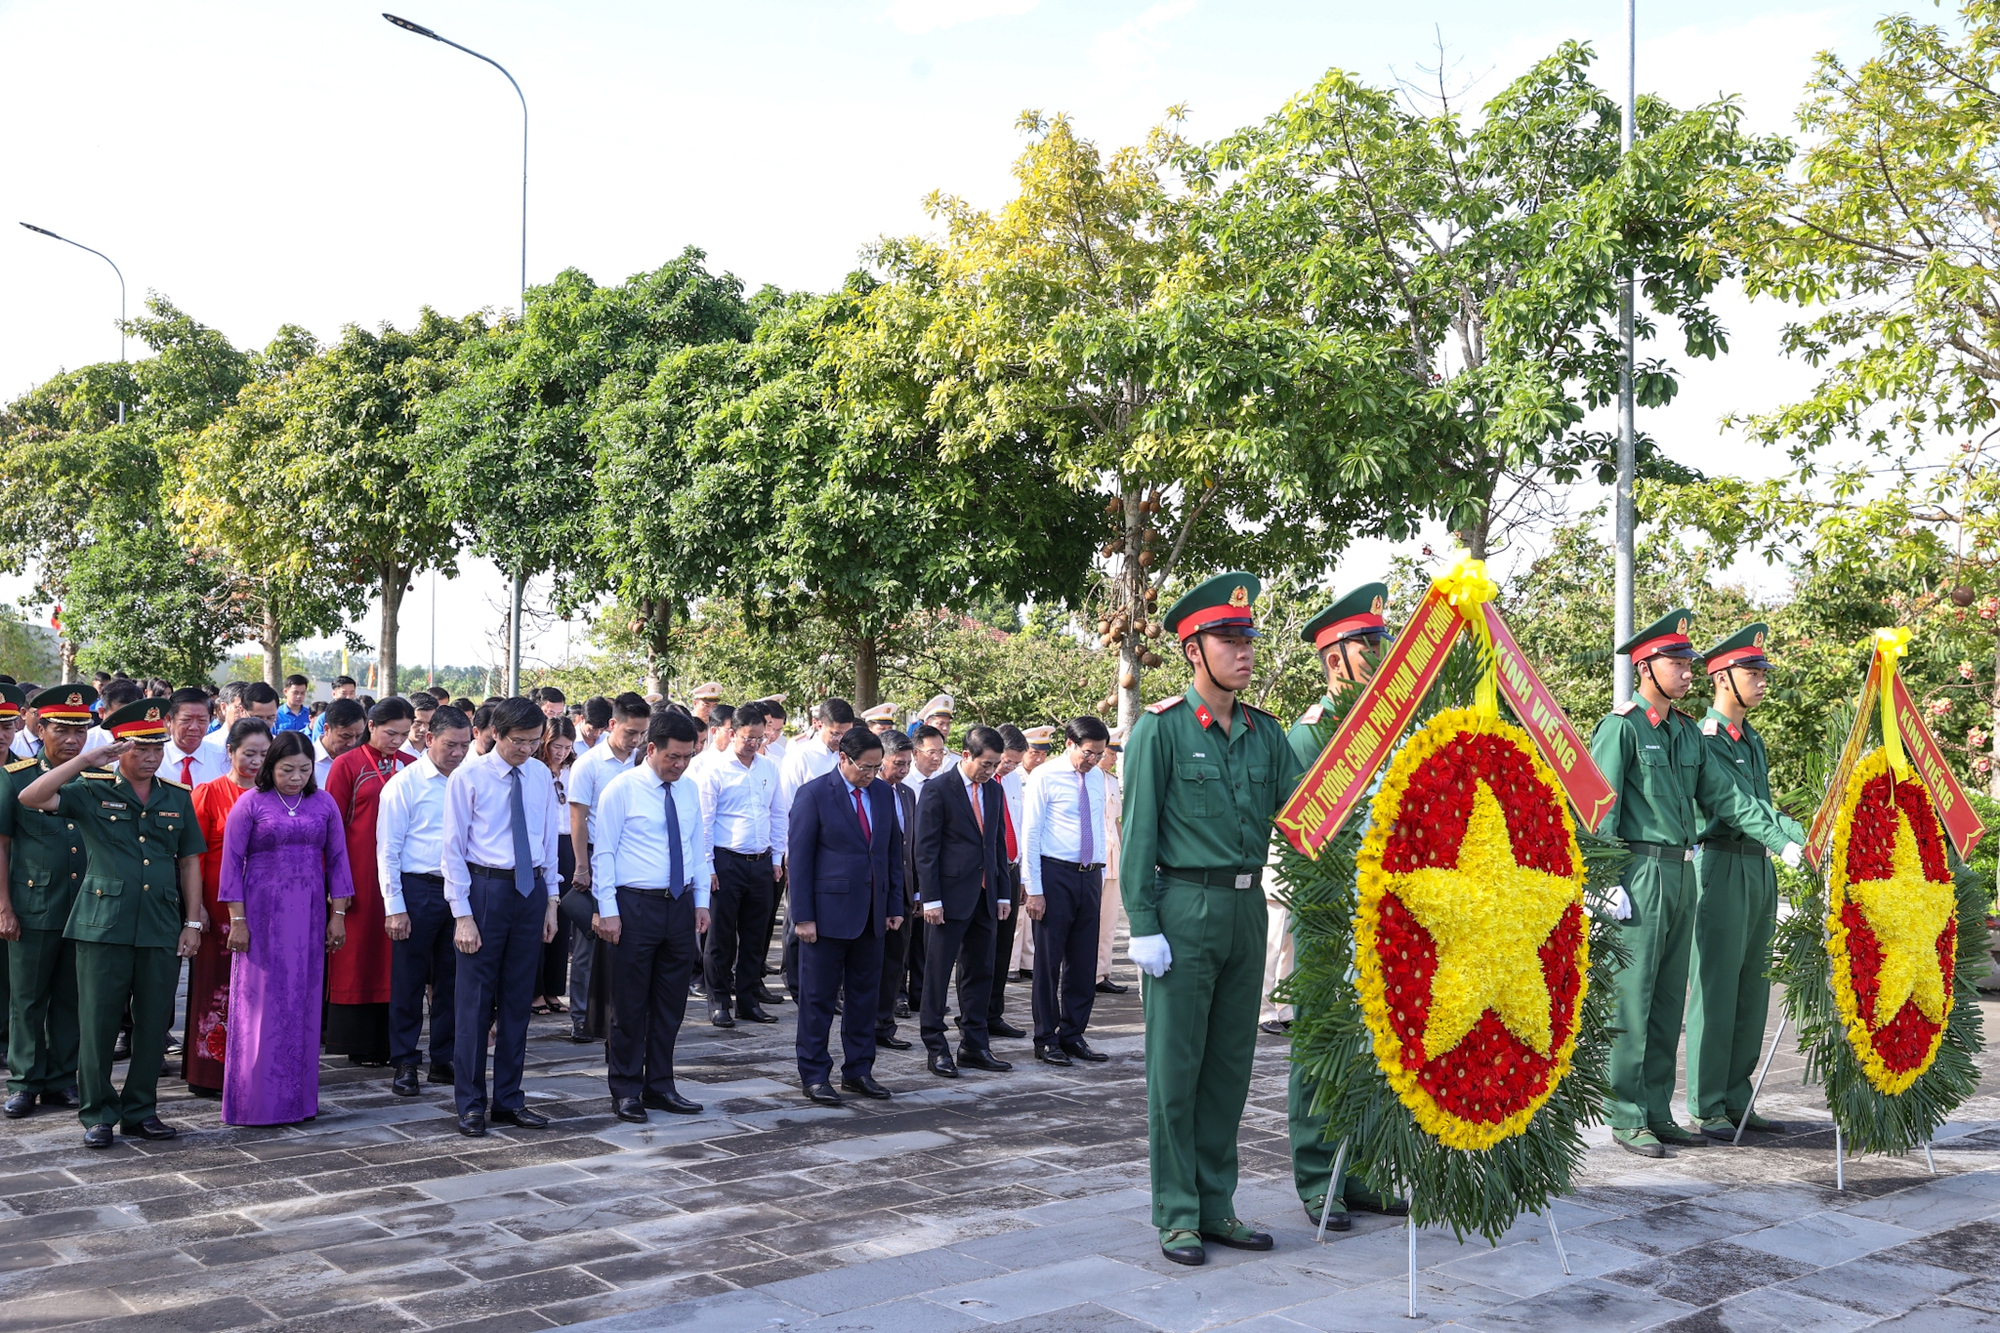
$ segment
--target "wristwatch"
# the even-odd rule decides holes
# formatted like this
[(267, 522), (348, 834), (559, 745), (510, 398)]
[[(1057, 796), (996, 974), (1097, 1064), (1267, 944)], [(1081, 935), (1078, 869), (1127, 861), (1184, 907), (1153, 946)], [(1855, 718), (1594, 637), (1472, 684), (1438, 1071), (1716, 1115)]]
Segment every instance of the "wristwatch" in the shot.
[(205, 929), (199, 920), (186, 920), (183, 924), (183, 929), (193, 929), (199, 932)]

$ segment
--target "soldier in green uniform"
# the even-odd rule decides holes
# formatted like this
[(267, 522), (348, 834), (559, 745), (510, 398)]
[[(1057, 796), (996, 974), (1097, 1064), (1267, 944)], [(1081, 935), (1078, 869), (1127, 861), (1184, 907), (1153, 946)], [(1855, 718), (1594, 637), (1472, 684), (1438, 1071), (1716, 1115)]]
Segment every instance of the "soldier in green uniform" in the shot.
[[(1732, 1140), (1750, 1100), (1751, 1078), (1762, 1044), (1770, 994), (1769, 965), (1777, 902), (1776, 875), (1765, 846), (1748, 838), (1725, 817), (1712, 816), (1702, 828), (1697, 862), (1698, 890), (1692, 941), (1693, 984), (1687, 1032), (1688, 1108), (1698, 1130), (1709, 1137)], [(1721, 641), (1705, 655), (1705, 666), (1715, 687), (1715, 700), (1700, 728), (1709, 757), (1750, 796), (1768, 804), (1772, 799), (1765, 743), (1746, 717), (1765, 698), (1770, 664), (1763, 651), (1769, 627), (1755, 622)], [(1781, 1134), (1784, 1126), (1751, 1113), (1746, 1129)]]
[(8, 843), (6, 891), (19, 927), (7, 943), (10, 1027), (6, 1118), (23, 1118), (38, 1104), (75, 1108), (78, 1047), (77, 992), (74, 945), (63, 933), (88, 863), (76, 820), (20, 805), (19, 795), (32, 781), (82, 753), (97, 692), (89, 685), (71, 684), (42, 691), (32, 701), (43, 746), (42, 755), (7, 764), (5, 789), (0, 791), (0, 838)]
[[(110, 1147), (115, 1123), (122, 1134), (153, 1140), (173, 1138), (178, 1132), (157, 1117), (157, 1088), (182, 958), (195, 954), (204, 927), (199, 860), (205, 848), (188, 787), (156, 776), (167, 736), (166, 701), (148, 697), (114, 711), (103, 722), (115, 743), (78, 756), (38, 776), (19, 796), (21, 806), (59, 815), (80, 831), (90, 861), (63, 934), (75, 943), (80, 1037), (78, 1080), (86, 1147)], [(112, 1082), (114, 1041), (128, 999), (133, 1015), (132, 1053), (122, 1092)], [(114, 758), (116, 771), (90, 772)]]
[[(1307, 623), (1300, 636), (1317, 650), (1326, 674), (1326, 693), (1290, 730), (1287, 739), (1301, 773), (1309, 770), (1373, 672), (1388, 633), (1383, 614), (1388, 587), (1380, 582), (1364, 584), (1334, 601)], [(1351, 1228), (1350, 1210), (1407, 1214), (1407, 1205), (1375, 1194), (1343, 1170), (1340, 1182), (1332, 1178), (1337, 1145), (1325, 1139), (1326, 1117), (1312, 1110), (1318, 1085), (1294, 1062), (1288, 1080), (1287, 1107), (1295, 1185), (1310, 1221), (1317, 1227), (1324, 1212), (1329, 1230), (1344, 1231)], [(1329, 1189), (1336, 1194), (1331, 1209), (1326, 1208)]]
[(1178, 637), (1195, 678), (1188, 692), (1151, 704), (1134, 723), (1124, 751), (1121, 887), (1131, 927), (1130, 957), (1142, 972), (1153, 1214), (1166, 1258), (1185, 1265), (1205, 1262), (1204, 1240), (1242, 1249), (1269, 1250), (1272, 1239), (1234, 1217), (1238, 1131), (1252, 1067), (1268, 919), (1261, 888), (1273, 818), (1303, 773), (1276, 718), (1239, 700), (1254, 667), (1254, 600), (1261, 586), (1254, 576), (1238, 571), (1207, 580), (1178, 600), (1162, 621)]
[(1691, 686), (1695, 654), (1687, 634), (1691, 612), (1684, 608), (1671, 612), (1617, 648), (1631, 657), (1637, 677), (1636, 695), (1600, 722), (1590, 742), (1593, 759), (1617, 794), (1614, 830), (1632, 853), (1611, 906), (1632, 960), (1617, 975), (1609, 1115), (1616, 1143), (1644, 1157), (1664, 1157), (1666, 1144), (1686, 1148), (1708, 1143), (1674, 1121), (1672, 1105), (1696, 905), (1694, 851), (1704, 811), (1796, 864), (1804, 831), (1765, 800), (1752, 795), (1708, 748), (1694, 718), (1672, 706)]

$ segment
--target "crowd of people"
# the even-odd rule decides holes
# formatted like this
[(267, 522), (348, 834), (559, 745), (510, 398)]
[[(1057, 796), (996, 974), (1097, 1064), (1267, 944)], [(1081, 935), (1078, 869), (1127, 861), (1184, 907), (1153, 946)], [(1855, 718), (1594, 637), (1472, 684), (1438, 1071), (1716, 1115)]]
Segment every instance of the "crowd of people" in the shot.
[[(324, 1056), (384, 1069), (396, 1095), (451, 1084), (461, 1133), (546, 1124), (521, 1091), (530, 1017), (563, 1014), (571, 1042), (605, 1045), (612, 1110), (625, 1121), (701, 1110), (675, 1083), (675, 1043), (692, 998), (717, 1028), (776, 1023), (787, 999), (796, 1004), (796, 1058), (802, 1092), (816, 1104), (893, 1095), (874, 1075), (877, 1048), (911, 1049), (901, 1025), (914, 1018), (931, 1075), (1011, 1069), (992, 1042), (1030, 1037), (1035, 1058), (1058, 1066), (1105, 1059), (1086, 1040), (1095, 995), (1126, 990), (1110, 973), (1118, 917), (1119, 737), (1095, 716), (1037, 728), (973, 726), (954, 738), (954, 700), (941, 694), (903, 721), (899, 707), (823, 699), (791, 736), (781, 695), (731, 705), (711, 682), (684, 704), (630, 692), (572, 703), (555, 687), (477, 703), (439, 689), (371, 700), (346, 676), (316, 705), (305, 677), (195, 688), (107, 675), (45, 689), (0, 678), (0, 727), (14, 759), (0, 776), (0, 934), (7, 942), (8, 1118), (74, 1107), (90, 1147), (178, 1133), (158, 1115), (158, 1081), (175, 1056), (191, 1093), (217, 1099), (227, 1125), (288, 1125), (315, 1117)], [(1033, 978), (1025, 1030), (1008, 1019), (1008, 981)]]

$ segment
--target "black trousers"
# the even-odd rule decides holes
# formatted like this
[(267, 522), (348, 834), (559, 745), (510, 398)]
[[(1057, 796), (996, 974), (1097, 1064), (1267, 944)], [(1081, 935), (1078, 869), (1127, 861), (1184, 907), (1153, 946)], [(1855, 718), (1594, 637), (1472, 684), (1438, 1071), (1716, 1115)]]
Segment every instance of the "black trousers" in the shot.
[(976, 902), (973, 917), (926, 925), (920, 1032), (927, 1050), (933, 1054), (948, 1054), (945, 1019), (949, 988), (956, 970), (962, 1047), (977, 1051), (988, 1050), (987, 1012), (993, 982), (995, 923), (983, 893)]
[(676, 1039), (685, 1015), (689, 983), (696, 961), (694, 893), (690, 890), (670, 898), (662, 892), (617, 888), (621, 930), (619, 942), (609, 949), (613, 1014), (607, 1046), (608, 1084), (613, 1100), (639, 1097), (648, 1092), (662, 1095), (675, 1093), (673, 1061)]
[(1018, 903), (1021, 871), (1016, 863), (1009, 867), (1010, 883), (1003, 888), (1002, 901), (1011, 903), (1007, 918), (996, 923), (992, 982), (989, 994), (987, 1017), (989, 1026), (1003, 1019), (1006, 985), (1011, 975), (1012, 950), (1021, 913)]
[[(559, 913), (555, 938), (545, 945), (536, 993), (538, 997), (562, 998), (567, 990), (572, 924), (567, 916)], [(570, 890), (576, 862), (571, 834), (561, 833), (558, 845), (558, 893), (566, 893)]]
[[(539, 970), (548, 899), (538, 877), (532, 892), (519, 894), (512, 876), (492, 877), (475, 870), (470, 873), (469, 906), (481, 937), (481, 949), (458, 960), (455, 981), (454, 1064), (456, 1110), (461, 1117), (476, 1109), (520, 1109), (526, 1100), (521, 1089), (529, 1011)], [(490, 1103), (486, 1097), (487, 1032), (498, 1028), (493, 1053), (493, 1090)]]
[(1080, 1038), (1088, 1025), (1095, 996), (1095, 970), (1102, 889), (1102, 867), (1083, 873), (1073, 864), (1043, 858), (1040, 867), (1044, 908), (1043, 919), (1031, 923), (1035, 950), (1032, 990), (1033, 1036), (1038, 1050)]
[(803, 1087), (830, 1082), (831, 1062), (829, 1043), (837, 999), (844, 997), (841, 1014), (843, 1052), (842, 1075), (848, 1078), (871, 1074), (876, 1051), (874, 1000), (879, 991), (884, 939), (879, 923), (871, 921), (866, 931), (855, 939), (830, 939), (823, 936), (811, 943), (800, 941), (796, 947), (803, 990), (795, 1041), (795, 1055)]
[(458, 957), (454, 944), (455, 923), (439, 876), (403, 873), (402, 891), (410, 922), (409, 937), (392, 942), (389, 1014), (391, 1064), (399, 1067), (420, 1063), (426, 989), (430, 989), (430, 1063), (449, 1066), (455, 1059), (455, 985)]
[(920, 906), (904, 918), (901, 927), (887, 933), (884, 940), (876, 1020), (877, 1038), (896, 1034), (895, 1006), (905, 978), (908, 956), (916, 925), (920, 919)]
[(709, 1005), (728, 1009), (733, 1003), (756, 1004), (762, 988), (763, 964), (775, 901), (775, 881), (769, 852), (746, 856), (720, 846), (713, 850), (717, 886), (711, 898), (711, 917), (704, 958), (704, 974)]

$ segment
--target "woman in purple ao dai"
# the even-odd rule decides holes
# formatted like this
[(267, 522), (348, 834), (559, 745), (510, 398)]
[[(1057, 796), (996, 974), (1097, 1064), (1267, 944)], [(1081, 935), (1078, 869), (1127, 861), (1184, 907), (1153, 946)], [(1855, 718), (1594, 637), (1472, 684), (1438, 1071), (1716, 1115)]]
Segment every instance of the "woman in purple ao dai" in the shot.
[(325, 955), (345, 943), (345, 914), (354, 897), (342, 822), (335, 802), (315, 787), (312, 742), (301, 732), (284, 732), (275, 738), (253, 790), (238, 799), (226, 822), (218, 898), (230, 913), (228, 947), (232, 954), (230, 1026), (224, 1073), (221, 1120), (232, 1125), (289, 1124), (317, 1115)]

